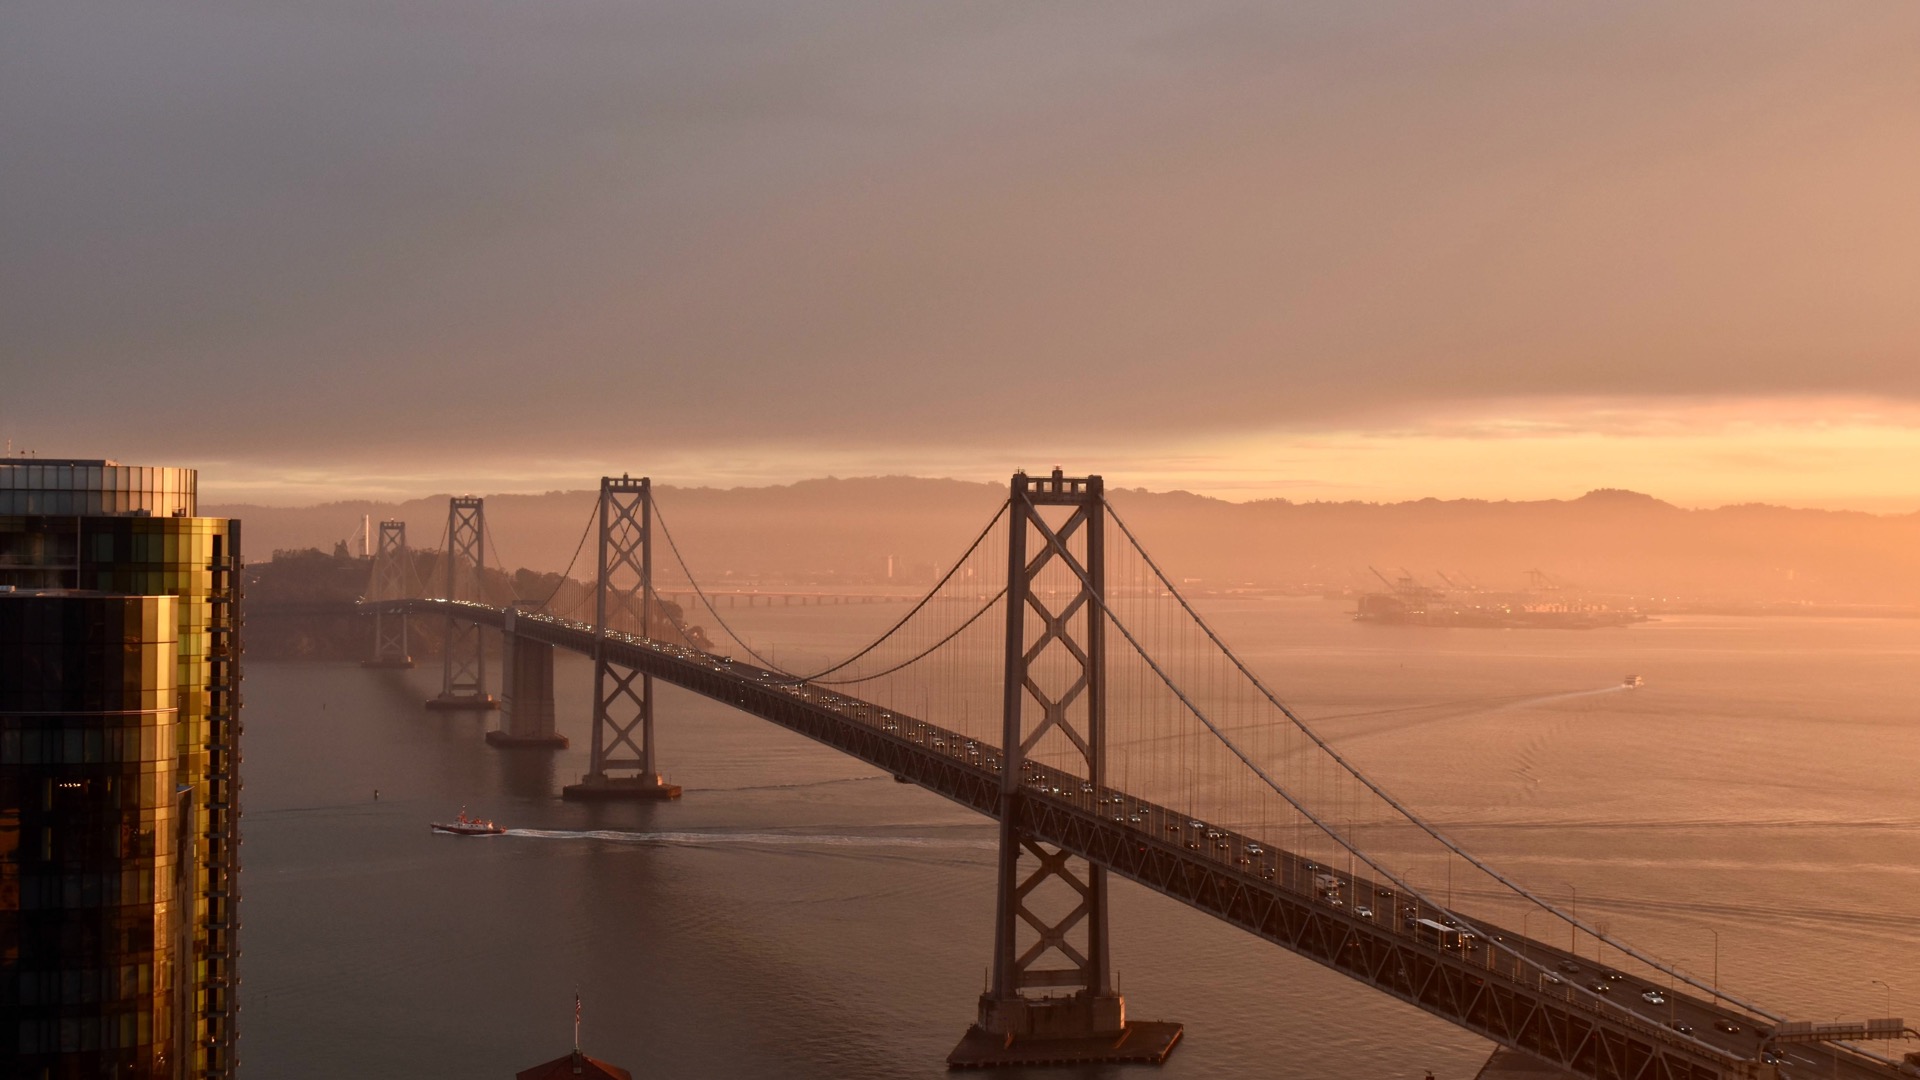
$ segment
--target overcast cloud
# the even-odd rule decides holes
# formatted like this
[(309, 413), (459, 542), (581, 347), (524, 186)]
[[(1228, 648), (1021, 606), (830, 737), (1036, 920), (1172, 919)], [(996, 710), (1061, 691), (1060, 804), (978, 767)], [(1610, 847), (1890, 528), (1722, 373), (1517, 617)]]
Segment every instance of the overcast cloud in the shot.
[(1920, 5), (1888, 3), (839, 3), (577, 0), (117, 4), (16, 0), (0, 9), (0, 432), (43, 453), (332, 466), (395, 458), (639, 460), (672, 453), (729, 457), (776, 445), (796, 453), (1015, 454), (1055, 442), (1096, 449), (1260, 431), (1350, 428), (1500, 400), (1920, 398)]

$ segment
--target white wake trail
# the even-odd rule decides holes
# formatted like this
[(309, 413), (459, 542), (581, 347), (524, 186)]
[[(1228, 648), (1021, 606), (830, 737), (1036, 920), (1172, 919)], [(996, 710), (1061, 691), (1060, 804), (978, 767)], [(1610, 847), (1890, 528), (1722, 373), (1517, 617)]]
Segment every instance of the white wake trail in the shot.
[(734, 845), (887, 848), (925, 848), (995, 850), (998, 844), (994, 840), (880, 835), (743, 832), (638, 832), (612, 830), (572, 830), (508, 829), (505, 836), (552, 840), (594, 840), (627, 844), (660, 844), (698, 847)]

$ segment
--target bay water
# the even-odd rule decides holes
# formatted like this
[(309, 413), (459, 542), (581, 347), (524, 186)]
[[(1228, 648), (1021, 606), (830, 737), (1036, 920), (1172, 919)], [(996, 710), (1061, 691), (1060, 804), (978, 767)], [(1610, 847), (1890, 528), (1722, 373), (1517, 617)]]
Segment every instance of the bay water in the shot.
[[(574, 993), (582, 995), (582, 1048), (641, 1077), (934, 1078), (972, 1016), (988, 959), (993, 913), (994, 827), (985, 819), (765, 722), (662, 686), (657, 736), (666, 776), (686, 789), (673, 803), (587, 806), (558, 798), (585, 770), (592, 667), (564, 652), (557, 661), (559, 727), (574, 744), (563, 752), (500, 752), (481, 740), (494, 715), (426, 712), (439, 668), (379, 672), (341, 664), (250, 663), (245, 682), (242, 1064), (249, 1077), (505, 1078), (572, 1048)], [(1375, 779), (1503, 870), (1649, 951), (1792, 1017), (1920, 1016), (1920, 620), (1679, 616), (1626, 628), (1580, 632), (1389, 627), (1357, 624), (1335, 600), (1242, 598), (1201, 602), (1201, 610), (1253, 669)], [(1113, 880), (1113, 962), (1133, 1017), (1183, 1021), (1187, 1034), (1165, 1066), (1034, 1071), (1031, 1076), (1470, 1078), (1491, 1049), (1484, 1041), (1131, 883)], [(728, 619), (787, 659), (843, 653), (898, 615), (898, 608), (853, 606), (730, 610)], [(509, 826), (509, 836), (461, 839), (428, 832), (461, 809)]]

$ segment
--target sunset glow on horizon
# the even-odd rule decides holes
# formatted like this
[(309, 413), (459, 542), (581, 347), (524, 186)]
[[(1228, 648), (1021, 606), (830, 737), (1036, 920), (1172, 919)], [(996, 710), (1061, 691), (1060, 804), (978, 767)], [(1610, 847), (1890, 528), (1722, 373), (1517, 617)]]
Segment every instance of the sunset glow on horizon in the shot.
[(203, 462), (202, 494), (212, 502), (297, 505), (344, 500), (395, 501), (454, 491), (499, 494), (583, 489), (605, 474), (648, 473), (660, 484), (678, 487), (756, 487), (828, 477), (900, 475), (998, 482), (1015, 470), (1040, 471), (1056, 465), (1104, 474), (1112, 485), (1161, 491), (1182, 490), (1234, 502), (1262, 499), (1394, 502), (1426, 498), (1504, 500), (1568, 499), (1597, 488), (1627, 488), (1691, 509), (1752, 502), (1798, 507), (1902, 514), (1920, 511), (1920, 473), (1907, 464), (1920, 458), (1920, 409), (1889, 402), (1830, 399), (1816, 402), (1716, 401), (1681, 404), (1639, 401), (1510, 402), (1497, 411), (1450, 413), (1320, 430), (1250, 432), (1205, 438), (1077, 448), (1071, 455), (1043, 447), (1013, 447), (1001, 453), (938, 447), (885, 450), (865, 447), (759, 446), (573, 459), (475, 461), (465, 468), (429, 461), (411, 462), (411, 468), (259, 469), (244, 462)]

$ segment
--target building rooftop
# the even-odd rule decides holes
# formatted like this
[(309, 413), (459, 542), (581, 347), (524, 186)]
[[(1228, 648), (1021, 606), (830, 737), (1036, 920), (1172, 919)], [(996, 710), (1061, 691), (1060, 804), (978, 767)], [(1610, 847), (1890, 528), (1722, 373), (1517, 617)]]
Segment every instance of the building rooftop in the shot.
[(109, 459), (53, 459), (12, 457), (0, 459), (0, 515), (104, 516), (111, 515), (167, 517), (194, 516), (197, 511), (197, 472), (196, 468), (128, 466)]
[(62, 466), (120, 467), (120, 462), (110, 459), (87, 459), (28, 457), (6, 458), (1, 464), (32, 464)]
[(554, 1060), (517, 1073), (514, 1080), (632, 1080), (631, 1075), (627, 1070), (593, 1058), (577, 1050)]

